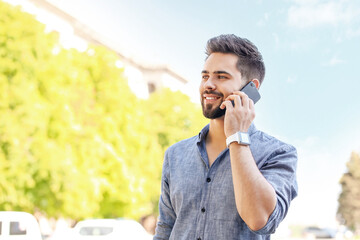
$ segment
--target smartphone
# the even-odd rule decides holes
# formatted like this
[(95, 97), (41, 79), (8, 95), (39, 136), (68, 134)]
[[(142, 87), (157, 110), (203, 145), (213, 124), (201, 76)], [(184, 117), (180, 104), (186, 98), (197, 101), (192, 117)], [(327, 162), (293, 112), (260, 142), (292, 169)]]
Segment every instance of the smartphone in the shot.
[(240, 91), (244, 92), (249, 98), (253, 100), (254, 104), (261, 98), (260, 94), (254, 83), (252, 81), (248, 83), (240, 90)]
[[(248, 83), (240, 90), (240, 91), (244, 92), (249, 98), (253, 100), (254, 104), (261, 98), (260, 94), (254, 83), (252, 81)], [(235, 104), (233, 100), (231, 100), (231, 101), (234, 107), (235, 105)]]

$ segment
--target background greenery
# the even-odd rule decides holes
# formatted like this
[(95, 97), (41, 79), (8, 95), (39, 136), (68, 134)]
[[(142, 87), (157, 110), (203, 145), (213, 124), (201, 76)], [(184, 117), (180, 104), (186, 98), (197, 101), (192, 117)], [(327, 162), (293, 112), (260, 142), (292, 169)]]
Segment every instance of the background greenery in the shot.
[(20, 210), (30, 212), (40, 211), (50, 217), (65, 217), (76, 219), (91, 217), (129, 217), (138, 219), (142, 216), (156, 212), (160, 189), (160, 179), (164, 149), (175, 142), (195, 134), (201, 130), (206, 121), (202, 116), (200, 106), (194, 105), (186, 95), (166, 89), (156, 92), (146, 100), (140, 100), (131, 92), (123, 75), (123, 69), (116, 67), (115, 62), (120, 59), (116, 54), (103, 47), (91, 46), (85, 52), (63, 49), (56, 33), (45, 33), (44, 25), (36, 21), (34, 17), (0, 1), (0, 174), (0, 210)]
[(340, 222), (341, 222), (352, 230), (356, 231), (360, 236), (360, 156), (357, 152), (353, 152), (347, 164), (347, 172), (341, 177), (340, 183), (342, 187), (342, 191), (338, 199), (339, 203), (338, 213)]

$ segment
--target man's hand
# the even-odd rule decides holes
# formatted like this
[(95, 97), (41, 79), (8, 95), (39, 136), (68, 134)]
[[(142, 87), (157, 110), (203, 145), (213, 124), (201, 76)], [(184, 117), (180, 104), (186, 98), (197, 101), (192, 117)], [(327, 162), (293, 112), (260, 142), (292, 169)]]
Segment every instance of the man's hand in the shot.
[[(239, 131), (243, 132), (247, 132), (251, 124), (255, 117), (255, 110), (253, 101), (244, 93), (240, 91), (236, 91), (227, 97), (220, 107), (222, 109), (226, 108), (224, 123), (224, 130), (226, 137), (228, 137), (235, 133)], [(231, 101), (234, 101), (234, 107), (233, 105)]]

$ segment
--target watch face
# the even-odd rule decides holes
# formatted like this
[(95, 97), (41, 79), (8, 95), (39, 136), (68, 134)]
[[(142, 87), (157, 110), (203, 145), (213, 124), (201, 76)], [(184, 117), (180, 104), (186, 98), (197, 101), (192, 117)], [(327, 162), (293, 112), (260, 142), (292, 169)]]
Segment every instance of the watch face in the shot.
[(249, 135), (246, 133), (240, 133), (240, 140), (242, 143), (246, 143), (249, 144), (250, 142)]

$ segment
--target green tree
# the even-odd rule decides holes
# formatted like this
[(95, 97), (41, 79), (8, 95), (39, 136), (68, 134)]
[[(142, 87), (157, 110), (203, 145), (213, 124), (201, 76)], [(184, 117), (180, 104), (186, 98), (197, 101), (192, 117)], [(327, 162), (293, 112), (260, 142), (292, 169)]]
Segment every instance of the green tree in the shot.
[(338, 211), (339, 216), (346, 226), (353, 230), (360, 231), (360, 157), (358, 153), (352, 152), (350, 159), (347, 163), (347, 172), (343, 174), (342, 179), (341, 177), (340, 183), (342, 187), (342, 190), (338, 200), (339, 204)]
[(33, 212), (37, 209), (51, 216), (60, 216), (78, 219), (89, 217), (126, 217), (139, 218), (156, 210), (160, 191), (160, 181), (163, 153), (166, 147), (175, 142), (197, 133), (205, 123), (200, 108), (191, 103), (188, 97), (181, 93), (164, 90), (155, 93), (147, 100), (140, 100), (131, 92), (123, 75), (123, 69), (116, 67), (115, 62), (119, 60), (116, 54), (103, 47), (89, 46), (87, 51), (82, 52), (72, 49), (68, 50), (61, 47), (56, 33), (45, 33), (44, 25), (36, 21), (34, 17), (10, 5), (0, 2), (0, 178), (0, 210), (19, 210)]
[(171, 145), (185, 138), (193, 136), (200, 132), (200, 131), (208, 121), (208, 120), (203, 117), (201, 107), (200, 105), (196, 105), (190, 101), (190, 97), (178, 91), (174, 92), (166, 88), (157, 91), (150, 96), (149, 100), (145, 103), (145, 107), (147, 116), (147, 121), (151, 123), (151, 128), (156, 136), (160, 145), (165, 149)]

